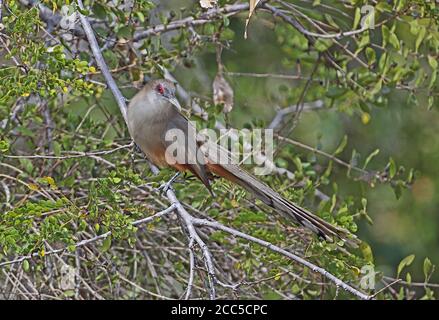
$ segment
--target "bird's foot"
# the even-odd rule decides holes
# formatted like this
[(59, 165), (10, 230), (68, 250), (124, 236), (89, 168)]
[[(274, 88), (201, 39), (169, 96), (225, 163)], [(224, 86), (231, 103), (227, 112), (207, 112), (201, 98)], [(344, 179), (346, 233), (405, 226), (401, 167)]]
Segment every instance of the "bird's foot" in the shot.
[(143, 155), (143, 153), (139, 146), (135, 143), (134, 144), (134, 152), (137, 153), (142, 153)]
[(172, 189), (172, 185), (178, 177), (180, 174), (180, 172), (177, 172), (169, 181), (161, 185), (157, 190), (162, 192), (165, 193), (170, 189)]

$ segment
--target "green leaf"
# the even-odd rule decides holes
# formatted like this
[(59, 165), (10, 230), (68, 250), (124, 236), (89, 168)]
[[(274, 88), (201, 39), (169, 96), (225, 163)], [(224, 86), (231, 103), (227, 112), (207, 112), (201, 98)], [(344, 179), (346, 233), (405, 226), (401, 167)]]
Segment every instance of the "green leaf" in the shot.
[(420, 32), (419, 30), (418, 36), (416, 40), (415, 47), (415, 51), (418, 52), (418, 50), (426, 34), (426, 28), (424, 27), (420, 27)]
[(225, 17), (224, 15), (223, 20), (224, 27), (228, 27), (230, 23), (230, 21), (228, 17), (226, 15)]
[(436, 70), (438, 67), (438, 63), (435, 57), (434, 57), (430, 55), (428, 57), (429, 66), (430, 65), (432, 69)]
[(381, 150), (377, 149), (371, 153), (367, 158), (363, 166), (363, 169), (365, 169), (370, 162), (375, 156), (379, 154), (380, 151)]
[(412, 280), (411, 275), (412, 274), (408, 273), (406, 275), (406, 282), (410, 285)]
[(61, 154), (61, 146), (59, 142), (55, 141), (53, 141), (52, 148), (53, 146), (53, 151), (55, 156), (60, 156)]
[(374, 259), (373, 257), (373, 253), (371, 248), (367, 243), (363, 242), (361, 242), (360, 245), (360, 249), (364, 258), (367, 262), (373, 263)]
[[(428, 89), (432, 89), (435, 86), (437, 78), (438, 73), (439, 72), (435, 71), (433, 73), (432, 71), (430, 82), (428, 87), (430, 88)], [(433, 97), (432, 95), (431, 97)]]
[(394, 192), (397, 199), (399, 199), (401, 197), (403, 189), (404, 189), (404, 185), (402, 181), (400, 180), (399, 179), (393, 187)]
[(104, 252), (108, 251), (108, 250), (111, 246), (111, 236), (108, 236), (103, 242), (101, 249), (103, 253)]
[(432, 96), (431, 95), (428, 99), (428, 110), (431, 110), (434, 105), (435, 101), (434, 97)]
[(24, 158), (20, 158), (19, 160), (22, 166), (25, 170), (26, 172), (30, 174), (33, 171), (34, 167), (32, 163), (29, 159)]
[(385, 73), (387, 69), (387, 56), (388, 58), (387, 52), (386, 52), (382, 54), (379, 60), (379, 70), (382, 72), (380, 73)]
[(410, 30), (411, 34), (416, 35), (419, 33), (419, 27), (418, 20), (415, 19), (413, 20), (409, 23), (410, 25)]
[(368, 107), (367, 103), (362, 100), (360, 100), (359, 103), (360, 109), (365, 113), (369, 113), (369, 115), (371, 111), (369, 105)]
[(136, 14), (140, 22), (143, 23), (145, 22), (145, 18), (144, 14), (140, 11), (136, 11)]
[(76, 8), (80, 13), (81, 14), (85, 16), (89, 16), (90, 15), (90, 11), (86, 9), (82, 9), (78, 6), (76, 6)]
[(27, 272), (29, 271), (30, 267), (29, 262), (28, 260), (24, 260), (22, 266), (24, 271)]
[(347, 89), (342, 87), (338, 87), (339, 86), (335, 87), (330, 87), (328, 91), (326, 92), (326, 96), (329, 98), (337, 98), (343, 96), (347, 91)]
[(67, 290), (63, 293), (65, 297), (71, 297), (75, 296), (75, 291), (73, 290)]
[(23, 126), (19, 126), (18, 128), (17, 126), (17, 131), (18, 131), (25, 136), (32, 137), (35, 135), (34, 131), (32, 131), (32, 130), (28, 128)]
[(110, 177), (109, 180), (110, 180), (115, 184), (117, 184), (121, 182), (122, 180), (121, 178), (117, 177)]
[(428, 279), (433, 271), (434, 271), (434, 267), (431, 262), (429, 258), (427, 256), (424, 260), (423, 266), (423, 270), (425, 279), (425, 281), (428, 281)]
[(370, 47), (367, 47), (365, 51), (365, 54), (367, 58), (369, 64), (372, 64), (376, 62), (376, 53), (374, 49)]
[(0, 152), (4, 153), (8, 151), (10, 146), (8, 141), (4, 140), (0, 140)]
[(393, 178), (395, 175), (397, 170), (396, 165), (393, 159), (394, 158), (390, 158), (389, 163), (389, 170), (390, 178)]
[(366, 33), (362, 34), (359, 42), (358, 45), (359, 50), (360, 50), (366, 46), (370, 44), (370, 37), (369, 33)]
[(124, 26), (118, 30), (117, 34), (118, 36), (123, 38), (130, 39), (132, 36), (133, 32), (133, 28), (130, 26)]
[(360, 22), (361, 18), (361, 10), (358, 6), (355, 11), (354, 21), (353, 26), (353, 30), (357, 29), (358, 26)]
[(321, 0), (314, 0), (312, 5), (315, 7), (316, 6), (320, 5), (321, 4)]
[(327, 14), (324, 14), (325, 18), (329, 24), (335, 28), (340, 29), (340, 28), (334, 20), (331, 15)]
[(392, 6), (390, 5), (386, 2), (378, 2), (376, 6), (375, 7), (377, 11), (381, 12), (385, 11), (388, 12), (392, 12)]
[(345, 134), (341, 142), (337, 148), (334, 153), (334, 155), (340, 154), (345, 148), (347, 144), (348, 140), (347, 134), (346, 136)]
[(100, 4), (99, 3), (95, 3), (93, 6), (93, 11), (97, 18), (103, 20), (106, 18), (107, 12), (106, 14), (106, 9)]
[(391, 31), (389, 39), (390, 45), (391, 43), (393, 47), (398, 50), (400, 49), (400, 45), (399, 40), (395, 33)]
[(383, 39), (382, 46), (385, 47), (386, 47), (387, 44), (389, 40), (390, 33), (390, 29), (385, 25), (383, 25), (382, 28), (382, 41)]
[(273, 291), (269, 291), (263, 294), (263, 299), (266, 300), (278, 300), (282, 298), (279, 294)]
[(401, 272), (406, 266), (410, 266), (413, 261), (416, 255), (412, 254), (402, 259), (398, 266), (397, 271), (397, 277), (398, 279)]
[(314, 47), (320, 52), (323, 52), (330, 48), (333, 44), (333, 41), (330, 39), (324, 39), (320, 38), (314, 43)]

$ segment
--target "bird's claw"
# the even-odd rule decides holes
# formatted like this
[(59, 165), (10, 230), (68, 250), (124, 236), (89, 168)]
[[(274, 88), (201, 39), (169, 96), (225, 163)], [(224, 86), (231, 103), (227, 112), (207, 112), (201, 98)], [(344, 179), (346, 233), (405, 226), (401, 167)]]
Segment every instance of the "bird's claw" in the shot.
[(137, 153), (143, 153), (139, 146), (135, 143), (134, 144), (134, 152)]

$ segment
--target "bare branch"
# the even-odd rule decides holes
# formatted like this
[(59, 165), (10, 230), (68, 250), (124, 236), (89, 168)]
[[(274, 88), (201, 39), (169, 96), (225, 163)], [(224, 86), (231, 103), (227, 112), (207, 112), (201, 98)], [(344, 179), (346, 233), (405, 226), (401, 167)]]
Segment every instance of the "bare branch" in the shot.
[(62, 156), (44, 155), (4, 155), (5, 158), (18, 159), (56, 159), (60, 160), (76, 158), (87, 157), (93, 157), (101, 155), (107, 155), (123, 149), (134, 147), (132, 141), (130, 144), (119, 146), (115, 148), (108, 150), (104, 150), (92, 152), (69, 151), (65, 151), (65, 153), (71, 153), (71, 155)]
[[(269, 125), (268, 128), (270, 129), (274, 129), (278, 127), (282, 122), (285, 116), (298, 110), (298, 105), (294, 105), (289, 107), (281, 109), (277, 111), (275, 116), (272, 121)], [(313, 102), (305, 103), (303, 105), (302, 111), (309, 110), (321, 109), (324, 108), (324, 104), (322, 100), (318, 100)]]
[[(99, 46), (90, 24), (87, 19), (82, 13), (78, 11), (78, 14), (85, 33), (87, 37), (90, 47), (98, 65), (112, 93), (115, 98), (121, 112), (126, 122), (127, 114), (127, 110), (126, 101), (116, 84), (103, 57)], [(85, 10), (85, 9), (81, 0), (77, 0), (78, 5), (81, 10)]]
[(173, 30), (211, 23), (215, 19), (222, 19), (224, 15), (231, 16), (249, 9), (248, 3), (242, 3), (240, 4), (227, 5), (220, 8), (214, 8), (209, 10), (205, 13), (201, 15), (199, 19), (197, 19), (190, 17), (184, 19), (171, 22), (167, 25), (163, 24), (157, 25), (149, 28), (143, 31), (136, 33), (133, 38), (133, 41), (138, 41), (149, 37), (153, 35), (158, 35), (164, 32), (168, 32)]

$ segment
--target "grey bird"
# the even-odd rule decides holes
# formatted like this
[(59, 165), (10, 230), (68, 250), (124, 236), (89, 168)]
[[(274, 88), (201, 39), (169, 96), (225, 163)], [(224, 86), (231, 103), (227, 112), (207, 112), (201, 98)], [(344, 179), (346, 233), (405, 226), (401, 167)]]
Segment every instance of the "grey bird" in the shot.
[[(201, 142), (197, 140), (195, 128), (181, 112), (181, 107), (175, 95), (175, 85), (169, 81), (162, 79), (149, 81), (143, 89), (136, 94), (129, 103), (127, 114), (129, 131), (134, 141), (145, 154), (150, 161), (159, 167), (172, 167), (181, 172), (189, 171), (199, 178), (212, 194), (210, 183), (213, 176), (219, 176), (240, 186), (277, 212), (292, 219), (296, 222), (314, 232), (322, 239), (329, 241), (340, 239), (352, 246), (356, 246), (358, 239), (347, 230), (335, 226), (286, 199), (260, 180), (236, 164), (230, 163), (224, 163), (218, 160), (223, 156), (230, 158), (229, 152), (210, 141)], [(174, 143), (167, 138), (167, 132), (177, 129), (182, 131), (187, 138), (186, 143), (175, 145), (179, 152), (185, 155), (184, 159), (174, 157), (176, 152), (170, 152), (169, 147)], [(193, 144), (188, 143), (189, 140), (197, 142)], [(221, 150), (218, 156), (217, 150)]]

